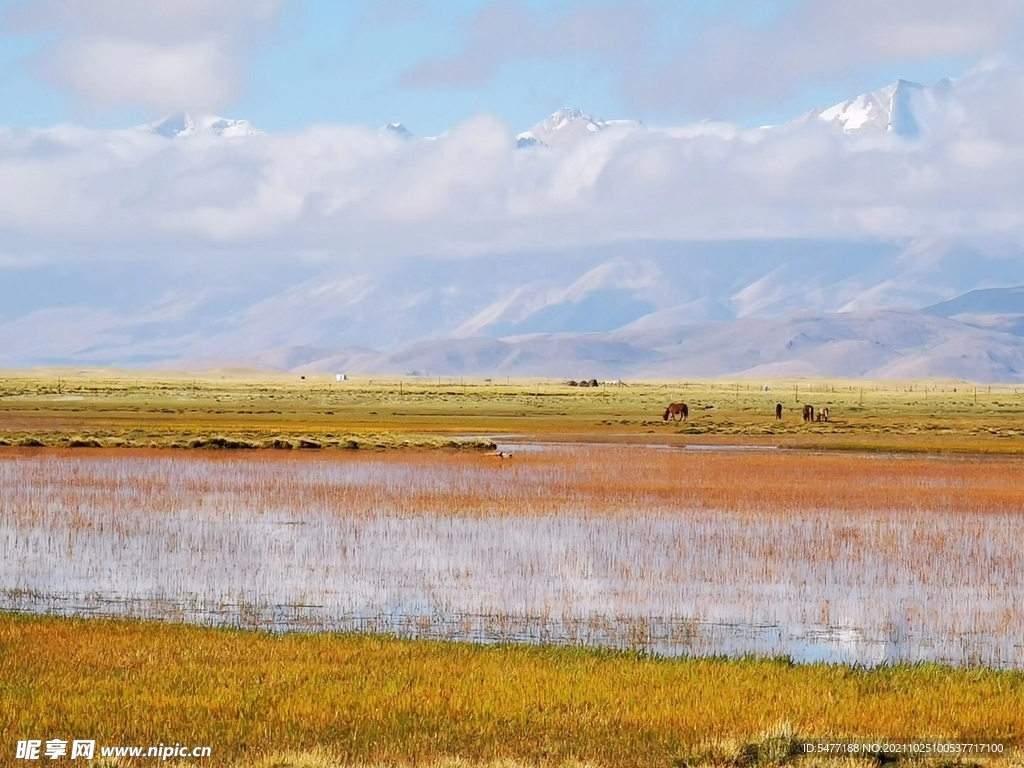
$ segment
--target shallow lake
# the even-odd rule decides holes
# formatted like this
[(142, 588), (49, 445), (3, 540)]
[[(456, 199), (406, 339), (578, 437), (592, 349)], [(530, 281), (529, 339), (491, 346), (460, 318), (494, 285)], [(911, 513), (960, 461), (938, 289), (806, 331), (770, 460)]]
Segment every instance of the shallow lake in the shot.
[(798, 660), (867, 664), (923, 661), (1024, 668), (1024, 465), (1014, 462), (822, 456), (774, 452), (653, 451), (642, 447), (557, 446), (503, 460), (474, 454), (337, 452), (316, 454), (80, 451), (0, 453), (0, 609), (71, 615), (120, 615), (276, 630), (359, 631), (483, 642), (524, 641), (634, 648), (667, 655), (785, 655)]

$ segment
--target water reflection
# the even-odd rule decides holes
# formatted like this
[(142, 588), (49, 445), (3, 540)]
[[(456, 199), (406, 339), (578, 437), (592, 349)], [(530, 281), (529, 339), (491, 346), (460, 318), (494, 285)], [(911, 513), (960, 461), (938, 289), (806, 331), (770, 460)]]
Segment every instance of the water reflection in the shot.
[[(127, 616), (274, 630), (385, 632), (405, 636), (485, 642), (543, 642), (640, 649), (664, 655), (782, 655), (800, 662), (818, 661), (867, 664), (926, 661), (1024, 668), (1024, 619), (1018, 600), (1024, 568), (1024, 520), (1013, 514), (961, 514), (947, 510), (840, 513), (820, 506), (778, 513), (709, 508), (646, 497), (634, 489), (602, 508), (582, 449), (564, 448), (566, 462), (546, 455), (508, 467), (477, 458), (312, 457), (288, 462), (259, 457), (230, 460), (168, 454), (146, 457), (25, 455), (0, 461), (0, 608), (63, 615)], [(664, 452), (616, 448), (614, 466), (629, 467)]]

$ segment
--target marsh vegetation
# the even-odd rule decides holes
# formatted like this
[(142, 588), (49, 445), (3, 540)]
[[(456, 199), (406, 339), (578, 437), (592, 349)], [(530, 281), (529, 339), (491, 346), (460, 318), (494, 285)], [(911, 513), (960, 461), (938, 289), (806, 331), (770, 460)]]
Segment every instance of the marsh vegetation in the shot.
[(1017, 597), (1024, 586), (1024, 513), (1024, 462), (1015, 459), (911, 458), (827, 454), (690, 452), (633, 446), (568, 446), (501, 459), (450, 454), (188, 455), (165, 452), (23, 452), (0, 455), (0, 599), (6, 608), (67, 614), (114, 614), (256, 628), (383, 632), (405, 636), (494, 642), (525, 641), (638, 649), (665, 655), (747, 654), (866, 664), (927, 661), (1024, 669), (1024, 618)]

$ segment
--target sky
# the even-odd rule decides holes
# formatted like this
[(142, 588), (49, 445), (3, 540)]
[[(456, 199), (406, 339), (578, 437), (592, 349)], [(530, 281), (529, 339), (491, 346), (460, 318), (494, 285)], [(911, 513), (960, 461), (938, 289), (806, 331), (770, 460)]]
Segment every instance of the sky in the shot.
[[(329, 265), (353, 269), (412, 258), (454, 258), (658, 240), (788, 239), (944, 243), (955, 238), (1002, 254), (1024, 242), (1024, 43), (1024, 0), (840, 0), (590, 1), (454, 0), (446, 3), (303, 0), (0, 0), (0, 268), (70, 262), (192, 263), (199, 271), (223, 264)], [(928, 131), (913, 141), (886, 133), (851, 137), (817, 123), (788, 123), (807, 111), (894, 82), (898, 77), (930, 83), (950, 74), (958, 79), (953, 94), (926, 106)], [(582, 107), (603, 118), (639, 118), (642, 128), (616, 127), (563, 148), (517, 151), (515, 134), (562, 105)], [(131, 128), (180, 110), (246, 118), (265, 132), (245, 139), (170, 139)], [(442, 139), (409, 141), (377, 134), (379, 125), (402, 120), (418, 136)], [(766, 124), (787, 123), (791, 129), (758, 130)]]
[(577, 107), (604, 118), (632, 118), (655, 124), (674, 124), (703, 119), (725, 120), (747, 127), (776, 123), (904, 78), (930, 84), (943, 77), (958, 77), (988, 57), (1000, 55), (1019, 41), (1024, 9), (1018, 0), (987, 0), (982, 4), (952, 0), (635, 0), (629, 2), (573, 0), (447, 0), (443, 3), (418, 0), (142, 0), (0, 0), (0, 125), (21, 128), (71, 123), (98, 128), (127, 127), (182, 110), (246, 118), (266, 131), (297, 131), (319, 124), (373, 126), (402, 121), (416, 135), (437, 135), (481, 113), (497, 118), (519, 132), (561, 107)]
[[(597, 290), (646, 291), (659, 309), (680, 301), (675, 275), (709, 274), (715, 279), (687, 298), (712, 314), (925, 305), (974, 288), (1021, 283), (1024, 260), (1024, 0), (562, 0), (389, 0), (0, 0), (0, 359), (15, 341), (34, 359), (58, 359), (154, 333), (154, 356), (164, 334), (177, 334), (179, 351), (214, 328), (244, 330), (253, 350), (287, 324), (278, 344), (345, 343), (389, 344), (487, 326), (488, 319), (524, 316), (558, 296), (571, 304)], [(948, 76), (956, 83), (933, 91), (902, 90), (921, 130), (910, 136), (882, 129), (851, 134), (804, 114), (905, 79), (930, 85)], [(604, 119), (630, 118), (560, 145), (517, 148), (516, 134), (561, 107), (577, 107)], [(246, 119), (263, 132), (233, 138), (209, 132), (171, 138), (137, 127), (181, 111)], [(419, 138), (408, 139), (378, 129), (401, 121)], [(36, 351), (57, 342), (60, 354)]]

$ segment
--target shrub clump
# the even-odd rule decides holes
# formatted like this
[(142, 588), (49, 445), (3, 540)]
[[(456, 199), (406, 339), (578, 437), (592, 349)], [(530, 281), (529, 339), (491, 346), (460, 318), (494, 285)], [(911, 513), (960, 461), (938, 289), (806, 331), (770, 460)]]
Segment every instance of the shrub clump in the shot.
[(262, 442), (261, 447), (267, 449), (290, 450), (295, 447), (292, 442), (282, 437), (275, 437)]
[(75, 448), (96, 448), (104, 446), (98, 438), (77, 435), (72, 437), (68, 441), (68, 447)]
[(765, 732), (759, 740), (748, 742), (731, 739), (706, 743), (694, 752), (675, 761), (676, 768), (697, 768), (701, 766), (725, 766), (729, 768), (776, 768), (787, 764), (802, 755), (801, 742), (795, 737), (791, 724), (783, 723)]

